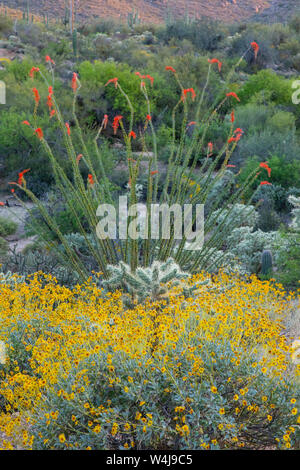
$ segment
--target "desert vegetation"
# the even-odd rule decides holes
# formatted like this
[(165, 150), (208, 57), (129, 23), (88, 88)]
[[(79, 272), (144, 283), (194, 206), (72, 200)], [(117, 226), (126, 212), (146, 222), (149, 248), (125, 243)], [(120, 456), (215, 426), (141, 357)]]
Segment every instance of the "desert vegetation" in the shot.
[[(122, 24), (113, 19), (97, 19), (85, 24), (49, 21), (48, 17), (31, 18), (29, 14), (17, 20), (4, 11), (0, 18), (0, 79), (6, 86), (6, 104), (0, 105), (0, 327), (0, 447), (4, 449), (171, 449), (296, 449), (299, 442), (299, 366), (300, 182), (300, 109), (294, 98), (300, 74), (300, 16), (293, 16), (287, 24), (240, 23), (233, 25), (186, 17), (180, 20), (169, 18), (162, 24), (143, 23), (134, 12)], [(136, 219), (131, 215), (125, 228), (126, 236), (99, 237), (97, 207), (103, 203), (116, 207), (121, 196), (127, 196), (129, 205), (149, 207), (154, 204), (204, 205), (204, 233), (202, 249), (193, 251), (184, 235), (179, 241), (172, 223), (169, 236), (150, 237), (153, 218), (148, 210), (143, 227), (148, 237), (129, 238), (129, 230), (139, 228)]]

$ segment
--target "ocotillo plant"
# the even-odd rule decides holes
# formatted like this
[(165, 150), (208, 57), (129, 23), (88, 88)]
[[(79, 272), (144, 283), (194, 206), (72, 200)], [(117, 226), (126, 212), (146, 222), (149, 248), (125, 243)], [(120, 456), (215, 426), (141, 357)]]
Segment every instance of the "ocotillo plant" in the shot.
[[(225, 202), (222, 211), (227, 211), (221, 223), (217, 225), (215, 211), (223, 199), (220, 193), (206, 215), (204, 231), (204, 242), (202, 248), (197, 251), (189, 251), (185, 234), (179, 242), (172, 226), (168, 237), (163, 237), (161, 233), (155, 239), (151, 239), (152, 218), (150, 205), (159, 203), (168, 205), (203, 204), (227, 171), (229, 160), (243, 134), (239, 128), (235, 129), (234, 113), (231, 114), (231, 126), (228, 138), (217, 155), (212, 159), (212, 143), (208, 145), (206, 157), (199, 171), (199, 185), (194, 185), (193, 175), (198, 159), (196, 149), (203, 148), (209, 128), (226, 102), (235, 103), (239, 97), (228, 89), (233, 70), (231, 70), (223, 87), (223, 98), (220, 103), (215, 103), (208, 109), (204, 109), (203, 103), (212, 68), (217, 64), (221, 69), (221, 63), (216, 59), (209, 60), (206, 84), (197, 103), (193, 122), (194, 130), (192, 137), (188, 137), (187, 132), (189, 120), (190, 99), (197, 101), (198, 96), (194, 89), (184, 87), (174, 67), (167, 66), (166, 70), (179, 86), (178, 101), (172, 112), (172, 135), (170, 143), (170, 152), (166, 175), (161, 195), (158, 191), (158, 147), (148, 91), (148, 82), (154, 87), (154, 78), (149, 75), (145, 76), (137, 72), (137, 83), (145, 100), (145, 121), (139, 137), (142, 151), (135, 160), (131, 142), (138, 137), (134, 130), (134, 108), (117, 77), (110, 79), (105, 86), (112, 86), (127, 100), (130, 116), (127, 128), (121, 116), (115, 116), (112, 125), (115, 135), (118, 131), (122, 134), (126, 147), (130, 189), (129, 205), (133, 206), (138, 200), (136, 189), (143, 155), (149, 155), (147, 173), (147, 222), (144, 240), (139, 240), (129, 236), (129, 227), (132, 223), (136, 228), (137, 220), (129, 216), (125, 239), (97, 238), (96, 229), (99, 221), (96, 215), (97, 206), (104, 203), (115, 204), (111, 191), (110, 179), (106, 173), (98, 140), (102, 132), (109, 124), (108, 116), (104, 115), (102, 123), (94, 137), (94, 155), (92, 155), (85, 142), (76, 111), (77, 98), (81, 85), (78, 76), (74, 73), (71, 85), (74, 93), (73, 108), (73, 125), (72, 129), (64, 120), (55, 96), (55, 92), (46, 75), (35, 66), (31, 71), (31, 78), (39, 73), (49, 88), (48, 103), (51, 116), (56, 119), (61, 130), (73, 177), (68, 177), (48, 143), (38, 123), (37, 109), (40, 104), (40, 96), (38, 90), (34, 89), (35, 104), (34, 123), (23, 122), (31, 128), (43, 147), (52, 165), (54, 178), (66, 206), (74, 218), (91, 254), (106, 280), (109, 276), (108, 265), (118, 265), (121, 261), (130, 266), (131, 273), (135, 273), (138, 267), (150, 267), (154, 261), (166, 262), (171, 257), (185, 271), (195, 273), (221, 261), (222, 255), (216, 260), (213, 255), (220, 250), (227, 235), (234, 227), (230, 209), (234, 203), (240, 200), (257, 176), (257, 167)], [(45, 223), (38, 228), (40, 239), (51, 249), (56, 249), (64, 261), (84, 279), (90, 275), (80, 254), (70, 246), (59, 225), (49, 214), (45, 206), (26, 186), (25, 171), (19, 173), (19, 178), (15, 185), (24, 192), (36, 205)], [(177, 137), (176, 126), (177, 111), (181, 108), (183, 112), (180, 137)], [(49, 75), (53, 80), (54, 64), (48, 55), (46, 59), (49, 67)], [(148, 131), (152, 139), (152, 154), (149, 150), (146, 137)], [(84, 164), (88, 171), (88, 180), (84, 179), (81, 169)], [(94, 156), (98, 161), (100, 172), (96, 172), (93, 162)], [(84, 216), (84, 223), (78, 216), (79, 209)], [(92, 244), (90, 237), (91, 233), (94, 240)]]

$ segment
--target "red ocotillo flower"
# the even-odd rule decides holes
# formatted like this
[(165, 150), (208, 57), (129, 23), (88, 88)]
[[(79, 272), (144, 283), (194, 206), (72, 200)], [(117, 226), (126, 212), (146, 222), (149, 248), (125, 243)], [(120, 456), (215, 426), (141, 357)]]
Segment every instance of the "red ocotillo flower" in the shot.
[(23, 184), (24, 180), (24, 174), (30, 171), (30, 169), (25, 169), (27, 170), (24, 170), (18, 174), (18, 184), (21, 185)]
[(43, 138), (43, 132), (41, 128), (38, 128), (34, 131), (40, 140)]
[(106, 86), (111, 83), (114, 83), (116, 89), (118, 85), (118, 78), (116, 77), (114, 78), (109, 80), (105, 85)]
[(51, 58), (49, 55), (46, 55), (45, 59), (47, 63), (55, 64), (55, 63)]
[(136, 133), (133, 131), (132, 130), (129, 134), (129, 138), (133, 137), (131, 138), (136, 139)]
[(184, 89), (183, 92), (182, 99), (184, 102), (188, 93), (191, 93), (192, 97), (193, 102), (194, 101), (196, 97), (196, 94), (193, 88), (188, 88), (190, 89)]
[(113, 122), (112, 126), (114, 130), (114, 134), (118, 133), (117, 132), (118, 127), (119, 129), (119, 125), (120, 121), (124, 118), (123, 117), (119, 115), (115, 117)]
[(40, 100), (40, 96), (38, 90), (35, 88), (32, 89), (32, 90), (35, 96), (35, 98), (34, 98), (36, 103), (38, 104)]
[(34, 74), (35, 72), (39, 72), (41, 70), (37, 67), (32, 67), (32, 69), (31, 69), (29, 74), (30, 78), (34, 78)]
[(65, 123), (65, 124), (67, 131), (68, 135), (70, 136), (71, 135), (70, 126), (68, 122)]
[(266, 181), (262, 181), (260, 184), (261, 186), (266, 185), (272, 185), (270, 182)]
[(255, 58), (256, 60), (257, 56), (259, 50), (259, 46), (254, 40), (252, 43), (251, 41), (251, 46), (254, 52)]
[(212, 59), (208, 59), (208, 62), (212, 64), (217, 63), (218, 65), (218, 70), (221, 71), (222, 66), (222, 62), (217, 59), (218, 58), (214, 58)]
[(191, 126), (195, 125), (198, 123), (196, 121), (192, 121), (188, 123), (188, 127)]
[(176, 73), (176, 70), (171, 66), (167, 66), (165, 67), (166, 71), (172, 71), (170, 72)]
[(267, 162), (262, 162), (261, 164), (260, 162), (260, 167), (266, 169), (268, 173), (268, 177), (270, 177), (271, 173), (271, 169), (268, 164)]
[(146, 78), (150, 81), (151, 85), (152, 87), (154, 82), (154, 77), (152, 77), (152, 76), (148, 74), (147, 76), (146, 74)]
[(241, 133), (237, 134), (234, 138), (234, 136), (229, 139), (228, 142), (228, 143), (237, 142), (239, 141), (243, 134)]
[(211, 156), (213, 149), (213, 144), (214, 143), (210, 142), (208, 144), (208, 150)]
[(109, 115), (105, 114), (102, 122), (103, 128), (106, 129), (108, 122), (108, 116)]
[(151, 121), (152, 120), (152, 116), (149, 114), (147, 114), (146, 119), (146, 121)]
[(237, 128), (234, 130), (234, 134), (243, 134), (244, 132), (241, 128)]
[(52, 110), (51, 110), (50, 114), (50, 118), (51, 118), (55, 115), (56, 111), (54, 109)]
[(237, 166), (235, 165), (229, 164), (228, 163), (227, 168), (234, 168)]
[(48, 97), (47, 98), (47, 104), (49, 108), (49, 112), (53, 106), (52, 96), (53, 95), (49, 93)]
[(21, 123), (28, 126), (30, 126), (30, 125), (29, 121), (26, 120)]
[(134, 74), (140, 78), (142, 78), (142, 76), (140, 72), (134, 72), (136, 73)]
[(94, 184), (94, 180), (92, 174), (88, 174), (88, 181), (91, 186), (95, 185)]
[(78, 87), (77, 78), (77, 74), (75, 73), (73, 73), (71, 85), (71, 89), (72, 88), (74, 93), (75, 93)]
[(231, 115), (231, 122), (234, 123), (235, 121), (235, 115), (234, 110), (232, 110)]
[(84, 155), (81, 154), (77, 155), (76, 160), (77, 163), (79, 163), (79, 162), (83, 156)]
[(240, 100), (236, 93), (234, 92), (230, 92), (225, 95), (228, 97), (232, 97), (236, 99), (236, 100), (240, 102)]
[(156, 174), (158, 174), (158, 170), (154, 170), (156, 171), (151, 171), (151, 175), (154, 176)]

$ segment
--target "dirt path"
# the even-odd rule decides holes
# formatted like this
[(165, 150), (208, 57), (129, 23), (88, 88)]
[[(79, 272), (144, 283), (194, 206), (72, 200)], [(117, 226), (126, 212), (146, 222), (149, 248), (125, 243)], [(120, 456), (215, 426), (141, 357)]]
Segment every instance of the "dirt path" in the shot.
[[(2, 201), (8, 201), (9, 207), (5, 206), (1, 207), (0, 216), (12, 221), (16, 223), (18, 226), (15, 234), (5, 237), (9, 245), (9, 248), (14, 249), (16, 253), (22, 252), (25, 247), (31, 244), (35, 240), (35, 236), (27, 237), (25, 231), (25, 224), (26, 218), (28, 214), (25, 208), (21, 206), (16, 204), (15, 200), (9, 196), (4, 196), (0, 197)], [(30, 202), (25, 202), (26, 207), (30, 209), (34, 207), (34, 204)]]

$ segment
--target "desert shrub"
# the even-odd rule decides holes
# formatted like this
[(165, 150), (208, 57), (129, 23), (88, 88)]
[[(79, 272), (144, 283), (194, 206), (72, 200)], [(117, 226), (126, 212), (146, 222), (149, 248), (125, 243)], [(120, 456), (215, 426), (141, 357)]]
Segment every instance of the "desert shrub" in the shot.
[(0, 237), (6, 237), (6, 236), (14, 234), (17, 229), (17, 224), (11, 220), (0, 216)]
[(11, 31), (12, 31), (13, 23), (11, 19), (7, 16), (0, 15), (0, 33), (1, 37)]
[(208, 18), (203, 18), (200, 20), (188, 22), (185, 20), (178, 20), (168, 23), (165, 28), (160, 30), (158, 33), (158, 37), (163, 41), (168, 42), (174, 39), (181, 41), (185, 39), (190, 40), (196, 48), (208, 51), (214, 51), (224, 36), (224, 32), (219, 24)]
[(268, 69), (259, 71), (257, 74), (252, 75), (249, 79), (241, 88), (238, 95), (241, 97), (241, 101), (245, 104), (248, 102), (253, 101), (259, 92), (263, 92), (270, 103), (274, 103), (278, 105), (285, 105), (289, 106), (291, 102), (292, 91), (291, 85), (291, 81), (284, 78), (276, 74), (274, 71)]
[(18, 443), (13, 430), (21, 424), (17, 417), (30, 417), (26, 435), (19, 431), (22, 447), (38, 449), (186, 449), (259, 449), (272, 447), (291, 448), (297, 442), (299, 415), (297, 404), (300, 390), (296, 383), (299, 366), (293, 364), (290, 357), (291, 350), (283, 333), (281, 322), (287, 310), (281, 288), (253, 278), (245, 280), (221, 274), (184, 302), (180, 286), (169, 297), (168, 303), (143, 304), (124, 313), (120, 293), (104, 295), (94, 284), (78, 285), (72, 290), (57, 286), (54, 279), (35, 276), (25, 284), (20, 284), (16, 290), (8, 286), (0, 286), (1, 296), (8, 300), (0, 306), (1, 338), (6, 344), (7, 360), (1, 367), (2, 378), (0, 388), (3, 406), (0, 418), (0, 429), (10, 437), (10, 443), (2, 443), (2, 447), (12, 448)]
[(278, 111), (271, 117), (267, 120), (266, 125), (271, 131), (271, 132), (275, 132), (288, 133), (292, 131), (295, 131), (295, 116), (290, 112), (282, 111)]
[[(300, 160), (296, 159), (287, 161), (284, 154), (280, 156), (275, 155), (269, 156), (265, 154), (264, 157), (267, 158), (269, 166), (271, 170), (270, 182), (279, 185), (283, 188), (287, 189), (290, 187), (298, 187), (299, 181), (295, 177), (295, 175), (298, 175), (300, 171)], [(263, 154), (260, 159), (256, 156), (247, 159), (239, 177), (241, 182), (244, 181), (247, 176), (258, 162), (258, 161), (262, 161)], [(255, 185), (256, 186), (262, 181), (266, 180), (267, 173), (262, 170)]]

